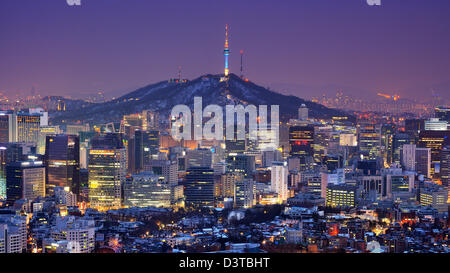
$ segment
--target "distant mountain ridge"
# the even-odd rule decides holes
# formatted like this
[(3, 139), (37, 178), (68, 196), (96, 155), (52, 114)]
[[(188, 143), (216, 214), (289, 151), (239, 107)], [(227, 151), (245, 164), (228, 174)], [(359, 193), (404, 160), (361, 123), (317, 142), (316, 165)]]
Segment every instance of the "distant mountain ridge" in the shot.
[(163, 115), (169, 115), (172, 109), (175, 105), (182, 104), (187, 105), (193, 108), (194, 97), (202, 97), (203, 103), (203, 107), (210, 104), (216, 104), (223, 106), (230, 104), (241, 104), (245, 105), (252, 104), (256, 106), (261, 105), (280, 105), (280, 116), (286, 118), (290, 117), (294, 118), (297, 117), (298, 109), (304, 103), (310, 110), (310, 116), (318, 118), (330, 118), (333, 116), (347, 116), (352, 118), (352, 116), (342, 111), (328, 108), (322, 105), (301, 99), (295, 96), (288, 96), (271, 91), (252, 82), (243, 80), (234, 74), (229, 75), (228, 81), (221, 81), (222, 75), (214, 75), (208, 74), (187, 82), (179, 83), (172, 81), (164, 81), (146, 86), (136, 90), (116, 99), (103, 103), (90, 104), (78, 109), (71, 109), (67, 112), (61, 113), (55, 113), (54, 120), (57, 124), (63, 121), (68, 123), (76, 121), (95, 123), (99, 123), (117, 121), (121, 119), (123, 115), (141, 112), (144, 110), (154, 110), (159, 112)]

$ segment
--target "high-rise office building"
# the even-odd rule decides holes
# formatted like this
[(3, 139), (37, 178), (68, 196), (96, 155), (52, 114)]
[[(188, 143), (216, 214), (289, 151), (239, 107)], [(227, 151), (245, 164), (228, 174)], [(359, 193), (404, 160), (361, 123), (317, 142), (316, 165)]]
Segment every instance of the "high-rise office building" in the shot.
[(30, 200), (31, 201), (39, 197), (45, 197), (45, 167), (42, 161), (19, 161), (10, 163), (6, 167), (6, 190), (7, 202), (9, 205), (13, 205), (15, 201), (22, 199)]
[(364, 157), (367, 159), (375, 159), (380, 156), (381, 146), (381, 127), (374, 122), (370, 121), (360, 121), (358, 124), (358, 143), (360, 151), (364, 153)]
[(33, 147), (27, 144), (19, 143), (2, 143), (0, 146), (0, 199), (6, 200), (6, 166), (13, 162), (22, 161), (27, 159), (27, 154), (34, 153)]
[(411, 140), (415, 143), (416, 142), (418, 141), (419, 133), (424, 130), (424, 120), (422, 119), (406, 119), (405, 122), (405, 133), (409, 135)]
[(211, 168), (212, 164), (212, 154), (211, 150), (198, 148), (199, 149), (191, 150), (187, 151), (186, 156), (187, 168), (196, 167), (202, 167)]
[(328, 185), (327, 189), (326, 198), (326, 206), (331, 207), (339, 207), (343, 208), (356, 207), (359, 195), (359, 188), (355, 186), (345, 185)]
[(43, 155), (45, 155), (46, 141), (47, 136), (52, 136), (60, 134), (60, 131), (59, 126), (42, 126), (40, 127), (39, 140), (37, 144), (37, 153)]
[(432, 183), (425, 183), (423, 187), (420, 188), (419, 201), (421, 205), (428, 206), (435, 208), (439, 213), (443, 213), (448, 212), (448, 191), (445, 187)]
[(251, 179), (242, 179), (244, 180), (240, 180), (236, 181), (234, 189), (235, 189), (234, 198), (234, 206), (238, 208), (249, 208), (255, 205), (256, 199), (256, 182)]
[(169, 184), (165, 181), (160, 179), (160, 175), (156, 175), (151, 172), (142, 172), (142, 173), (134, 175), (127, 177), (124, 183), (124, 206), (133, 207), (170, 207), (172, 198), (171, 197), (171, 188)]
[(394, 135), (393, 146), (393, 154), (392, 159), (394, 163), (400, 164), (401, 162), (402, 149), (403, 145), (412, 143), (411, 142), (410, 139), (410, 135), (401, 133)]
[(127, 150), (123, 145), (119, 135), (115, 134), (108, 134), (93, 139), (92, 147), (89, 152), (89, 163), (88, 167), (89, 171), (89, 199), (92, 207), (100, 210), (104, 210), (116, 208), (120, 208), (122, 196), (121, 191), (121, 187), (126, 178), (127, 162)]
[(440, 177), (441, 152), (446, 145), (450, 145), (450, 131), (422, 131), (419, 136), (418, 147), (425, 148), (431, 148), (431, 173), (430, 175), (436, 178)]
[(152, 172), (156, 175), (158, 175), (164, 179), (169, 185), (173, 187), (177, 185), (178, 185), (178, 166), (177, 161), (165, 160), (151, 160), (145, 165), (144, 166), (144, 171), (147, 172)]
[(386, 163), (389, 164), (393, 163), (393, 146), (395, 131), (395, 125), (391, 124), (384, 124), (381, 128), (381, 138), (382, 148), (383, 158)]
[(229, 155), (226, 160), (227, 167), (226, 170), (227, 172), (236, 173), (241, 173), (246, 177), (250, 176), (252, 175), (254, 170), (255, 170), (255, 157), (250, 155), (243, 155), (240, 154), (236, 155)]
[(31, 114), (23, 112), (20, 112), (15, 115), (15, 119), (16, 133), (15, 131), (16, 138), (15, 142), (35, 143), (36, 145), (39, 141), (40, 127), (40, 120), (41, 116), (38, 114)]
[(416, 146), (415, 153), (415, 170), (418, 174), (423, 175), (428, 178), (432, 177), (431, 176), (431, 149), (429, 148), (417, 148)]
[(54, 187), (69, 187), (72, 192), (79, 195), (80, 185), (79, 177), (80, 165), (80, 148), (79, 137), (74, 135), (57, 135), (55, 136), (47, 136), (45, 154), (45, 160), (47, 168), (47, 192), (52, 193)]
[(306, 188), (309, 193), (325, 198), (326, 197), (327, 181), (326, 179), (323, 179), (325, 174), (319, 174), (313, 173), (310, 175), (302, 174), (302, 179), (306, 179)]
[(402, 148), (402, 158), (401, 156), (402, 165), (406, 171), (416, 171), (416, 145), (414, 144), (404, 144)]
[(227, 173), (220, 176), (220, 181), (219, 186), (217, 189), (216, 196), (223, 198), (235, 198), (235, 189), (236, 183), (244, 180), (244, 177), (242, 173)]
[(289, 134), (290, 154), (291, 156), (304, 157), (308, 157), (306, 156), (312, 157), (314, 154), (313, 146), (314, 140), (314, 126), (291, 126), (289, 129)]
[(411, 193), (414, 187), (414, 183), (415, 179), (414, 174), (408, 173), (402, 173), (400, 169), (400, 173), (390, 173), (386, 174), (386, 194), (387, 198), (393, 199), (400, 198), (407, 196), (408, 198), (408, 194)]
[(450, 202), (450, 146), (445, 146), (441, 152), (441, 176), (442, 186), (446, 188), (449, 193), (449, 204)]
[(213, 169), (209, 168), (199, 167), (194, 167), (187, 170), (185, 180), (185, 190), (186, 204), (187, 206), (202, 207), (214, 207), (214, 173)]
[(278, 150), (271, 150), (269, 151), (263, 151), (262, 154), (262, 166), (265, 167), (270, 167), (272, 164), (272, 162), (277, 161), (277, 162), (282, 160), (282, 153)]
[(428, 131), (444, 131), (448, 130), (448, 121), (444, 120), (441, 120), (437, 118), (432, 118), (430, 119), (425, 121), (425, 130)]
[(32, 143), (37, 144), (39, 140), (41, 121), (41, 116), (39, 113), (19, 112), (8, 111), (0, 112), (0, 142), (17, 142)]
[(135, 160), (134, 162), (136, 171), (140, 171), (144, 169), (144, 165), (145, 165), (151, 160), (156, 159), (159, 152), (160, 142), (160, 135), (159, 131), (151, 130), (144, 131), (140, 130), (135, 131), (134, 144), (134, 156)]
[(1, 112), (0, 113), (0, 143), (4, 143), (13, 142), (15, 141), (13, 134), (13, 112), (11, 111), (3, 111)]

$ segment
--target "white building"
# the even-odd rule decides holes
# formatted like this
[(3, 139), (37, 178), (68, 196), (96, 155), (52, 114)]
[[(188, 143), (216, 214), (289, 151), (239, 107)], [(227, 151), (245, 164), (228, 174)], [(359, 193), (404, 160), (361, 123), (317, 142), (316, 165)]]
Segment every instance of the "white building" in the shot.
[(414, 144), (404, 144), (402, 150), (402, 165), (405, 169), (407, 171), (416, 171), (416, 145)]
[(308, 120), (308, 113), (309, 111), (305, 104), (302, 104), (300, 108), (298, 110), (298, 119), (302, 121), (304, 121)]
[(426, 120), (425, 123), (425, 130), (430, 131), (446, 131), (448, 128), (448, 122), (444, 120), (441, 120), (437, 118), (431, 118), (430, 120)]
[(48, 116), (48, 112), (47, 112), (42, 108), (30, 108), (29, 111), (30, 114), (39, 114), (40, 116), (40, 126), (48, 126), (49, 117)]
[(74, 216), (68, 216), (62, 217), (60, 216), (56, 218), (56, 225), (52, 227), (51, 232), (51, 239), (57, 241), (67, 241), (70, 246), (70, 253), (89, 253), (93, 251), (95, 247), (95, 221), (81, 218), (78, 218)]
[(430, 178), (431, 166), (431, 148), (417, 148), (415, 144), (404, 144), (402, 148), (402, 154), (401, 161), (402, 165), (406, 171), (418, 172), (418, 173)]
[(11, 215), (0, 215), (0, 253), (22, 253), (26, 251), (27, 247), (27, 225), (25, 216)]
[(278, 195), (279, 202), (283, 203), (287, 200), (288, 196), (288, 170), (287, 163), (285, 162), (273, 162), (271, 168), (271, 189), (272, 191), (277, 193)]
[(57, 201), (60, 205), (61, 204), (68, 206), (72, 206), (72, 207), (77, 205), (77, 199), (75, 194), (71, 192), (69, 187), (55, 187), (54, 189), (54, 193)]

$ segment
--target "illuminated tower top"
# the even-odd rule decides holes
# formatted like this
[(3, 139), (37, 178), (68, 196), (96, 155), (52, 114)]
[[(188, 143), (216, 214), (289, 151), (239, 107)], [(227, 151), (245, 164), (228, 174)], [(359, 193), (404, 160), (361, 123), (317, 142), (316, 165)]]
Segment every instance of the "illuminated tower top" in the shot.
[(226, 34), (225, 45), (224, 51), (225, 61), (225, 70), (224, 72), (226, 78), (229, 74), (228, 57), (230, 54), (230, 52), (228, 42), (228, 25), (226, 25), (226, 31), (225, 36)]

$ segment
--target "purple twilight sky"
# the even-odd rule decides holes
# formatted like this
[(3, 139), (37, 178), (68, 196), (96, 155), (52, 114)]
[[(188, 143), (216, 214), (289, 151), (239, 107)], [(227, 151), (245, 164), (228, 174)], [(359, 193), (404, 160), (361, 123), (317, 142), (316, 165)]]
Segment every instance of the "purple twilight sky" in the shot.
[(431, 89), (450, 98), (450, 0), (382, 0), (382, 7), (368, 6), (365, 0), (166, 0), (82, 0), (81, 7), (69, 7), (64, 0), (0, 0), (0, 92), (7, 94), (28, 94), (32, 88), (41, 94), (66, 95), (76, 96), (103, 91), (110, 97), (119, 95), (144, 85), (175, 77), (180, 65), (184, 77), (191, 79), (207, 73), (223, 73), (223, 61), (224, 27), (227, 22), (231, 29), (231, 71), (239, 75), (240, 49), (244, 50), (245, 75), (252, 81), (275, 90), (309, 98), (318, 90), (332, 94), (339, 88), (355, 93), (361, 90), (369, 95), (381, 90), (412, 98), (427, 95)]

